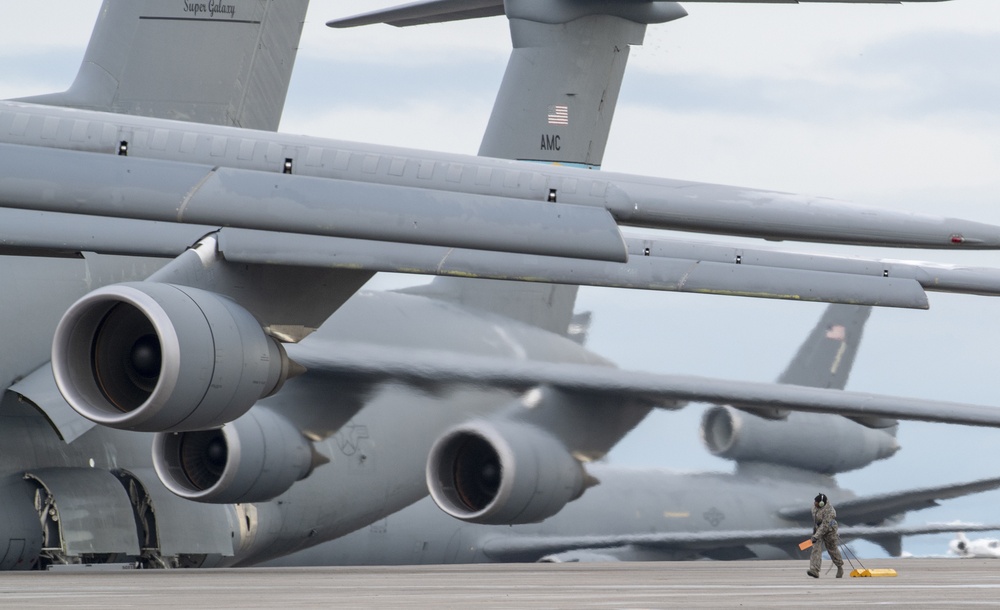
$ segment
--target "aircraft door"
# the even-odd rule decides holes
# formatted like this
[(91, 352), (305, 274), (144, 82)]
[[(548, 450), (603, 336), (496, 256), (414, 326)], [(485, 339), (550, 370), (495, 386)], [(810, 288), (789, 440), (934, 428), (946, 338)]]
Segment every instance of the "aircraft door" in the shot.
[(51, 468), (34, 470), (25, 474), (24, 478), (35, 484), (34, 506), (41, 521), (43, 533), (42, 564), (105, 563), (122, 561), (129, 557), (138, 557), (140, 553), (132, 509), (127, 494), (114, 475), (105, 470), (90, 468)]
[(12, 475), (0, 481), (0, 504), (3, 508), (3, 517), (0, 521), (0, 570), (28, 570), (36, 567), (41, 551), (43, 538), (38, 515), (33, 509), (34, 486), (19, 475)]

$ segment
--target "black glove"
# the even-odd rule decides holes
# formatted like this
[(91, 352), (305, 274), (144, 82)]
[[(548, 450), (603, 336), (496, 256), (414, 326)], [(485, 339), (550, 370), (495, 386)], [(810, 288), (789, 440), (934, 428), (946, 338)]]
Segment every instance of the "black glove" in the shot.
[(814, 544), (818, 542), (818, 538), (814, 536), (812, 537), (811, 538), (811, 542)]

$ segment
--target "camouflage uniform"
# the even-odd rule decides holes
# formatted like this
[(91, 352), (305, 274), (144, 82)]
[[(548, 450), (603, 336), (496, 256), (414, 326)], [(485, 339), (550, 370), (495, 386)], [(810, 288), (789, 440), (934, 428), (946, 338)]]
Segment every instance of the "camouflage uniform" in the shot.
[(812, 537), (814, 544), (811, 551), (809, 572), (810, 576), (818, 577), (820, 572), (823, 547), (825, 546), (833, 563), (838, 567), (837, 578), (841, 577), (843, 573), (843, 560), (838, 545), (838, 525), (836, 519), (836, 512), (833, 506), (827, 501), (822, 508), (815, 504), (812, 508), (812, 513), (814, 524), (814, 533)]

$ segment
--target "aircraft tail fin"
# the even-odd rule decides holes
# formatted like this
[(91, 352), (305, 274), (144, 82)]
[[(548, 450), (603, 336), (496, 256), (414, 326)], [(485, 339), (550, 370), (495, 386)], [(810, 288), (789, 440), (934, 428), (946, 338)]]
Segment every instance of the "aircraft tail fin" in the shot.
[(862, 338), (864, 327), (871, 313), (871, 307), (834, 304), (827, 307), (826, 311), (778, 380), (780, 383), (841, 390), (845, 388)]
[[(513, 49), (479, 152), (481, 156), (545, 162), (599, 168), (602, 162), (631, 45), (642, 44), (647, 24), (683, 17), (687, 13), (677, 4), (660, 2), (607, 3), (588, 12), (561, 13), (569, 3), (532, 0), (531, 8), (509, 1), (507, 9)], [(672, 11), (659, 14), (658, 18), (629, 14), (628, 6), (672, 5)]]
[[(551, 0), (538, 0), (497, 2), (492, 0), (437, 0), (417, 3), (328, 23), (336, 28), (385, 22), (395, 25), (411, 25), (503, 13), (504, 7), (510, 23), (513, 50), (479, 152), (479, 156), (600, 167), (631, 44), (641, 44), (647, 24), (678, 18), (686, 14), (679, 6), (669, 2), (604, 3), (601, 7)], [(516, 282), (516, 290), (511, 283), (493, 280), (439, 277), (419, 292), (474, 306), (583, 341), (573, 316), (578, 287)], [(670, 5), (655, 17), (634, 7)], [(465, 9), (477, 14), (462, 15)]]
[(678, 3), (658, 0), (638, 0), (627, 2), (571, 2), (564, 0), (425, 0), (327, 22), (330, 27), (346, 28), (385, 22), (399, 27), (507, 14), (514, 48), (479, 152), (480, 156), (576, 165), (595, 168), (601, 164), (631, 45), (642, 44), (648, 24), (672, 21), (688, 14)]
[(274, 131), (278, 128), (309, 0), (225, 0), (209, 2), (164, 2), (156, 0), (105, 0), (77, 77), (68, 91), (21, 99), (28, 102)]
[[(624, 3), (582, 3), (557, 0), (429, 0), (328, 22), (331, 27), (350, 27), (380, 23), (402, 26), (507, 14), (514, 46), (478, 155), (515, 160), (526, 160), (600, 168), (631, 44), (641, 44), (648, 24), (665, 22), (687, 15), (677, 3), (646, 0)], [(578, 287), (516, 282), (517, 289), (503, 281), (440, 277), (426, 287), (406, 290), (459, 302), (499, 314), (580, 340), (572, 317)]]

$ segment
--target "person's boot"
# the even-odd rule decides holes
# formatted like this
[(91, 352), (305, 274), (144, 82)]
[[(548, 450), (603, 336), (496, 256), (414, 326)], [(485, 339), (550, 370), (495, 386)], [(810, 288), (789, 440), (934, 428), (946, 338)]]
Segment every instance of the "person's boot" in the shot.
[(844, 569), (842, 565), (838, 565), (837, 568), (836, 578), (842, 578), (844, 574)]
[(816, 578), (818, 579), (819, 578), (819, 574), (810, 570), (808, 570), (807, 573), (810, 577)]

